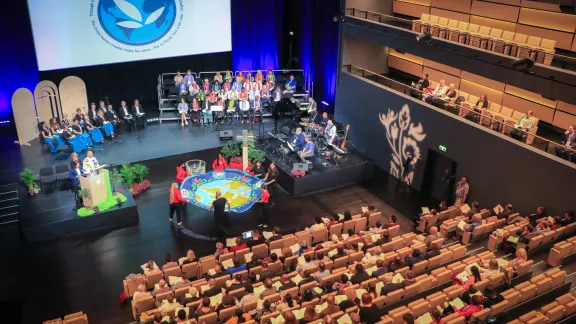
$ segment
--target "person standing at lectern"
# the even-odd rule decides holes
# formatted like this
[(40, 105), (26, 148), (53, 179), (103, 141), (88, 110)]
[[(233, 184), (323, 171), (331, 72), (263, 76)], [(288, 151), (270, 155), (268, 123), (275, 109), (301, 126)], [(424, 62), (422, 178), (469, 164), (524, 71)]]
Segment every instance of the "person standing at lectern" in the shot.
[(70, 187), (72, 192), (75, 193), (77, 192), (79, 187), (80, 187), (80, 181), (79, 179), (82, 174), (82, 170), (80, 169), (80, 165), (78, 161), (74, 161), (71, 163), (71, 167), (69, 171)]
[(89, 176), (92, 176), (95, 172), (95, 171), (99, 166), (99, 164), (97, 160), (94, 156), (92, 151), (90, 149), (87, 153), (87, 157), (83, 160), (83, 166), (82, 164), (83, 172), (83, 173)]

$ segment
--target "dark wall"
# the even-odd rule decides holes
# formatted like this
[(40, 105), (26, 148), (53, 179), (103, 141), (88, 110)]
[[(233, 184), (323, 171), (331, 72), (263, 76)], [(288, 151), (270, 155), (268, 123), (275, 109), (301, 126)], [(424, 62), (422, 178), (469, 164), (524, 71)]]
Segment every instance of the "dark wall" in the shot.
[(111, 104), (118, 108), (121, 100), (126, 100), (129, 105), (137, 98), (141, 101), (145, 110), (150, 112), (158, 110), (157, 92), (158, 76), (162, 73), (175, 72), (179, 69), (183, 74), (188, 69), (195, 72), (230, 70), (232, 65), (232, 52), (219, 53), (198, 55), (121, 63), (96, 66), (74, 68), (40, 72), (41, 80), (49, 80), (55, 82), (57, 86), (63, 78), (70, 76), (77, 76), (85, 82), (89, 102), (96, 102), (108, 97)]
[[(457, 178), (466, 176), (470, 184), (469, 202), (477, 199), (483, 207), (490, 208), (498, 204), (512, 203), (518, 211), (525, 214), (531, 212), (539, 205), (545, 206), (551, 214), (559, 214), (565, 210), (576, 210), (576, 190), (572, 189), (576, 181), (576, 170), (575, 165), (545, 154), (509, 138), (492, 132), (451, 114), (424, 104), (420, 101), (388, 89), (367, 80), (341, 71), (337, 92), (335, 120), (350, 125), (350, 135), (355, 145), (373, 160), (381, 169), (391, 170), (393, 152), (388, 141), (387, 132), (380, 118), (380, 114), (386, 114), (390, 108), (398, 115), (405, 104), (409, 107), (409, 123), (401, 146), (413, 152), (413, 143), (417, 144), (422, 158), (416, 163), (412, 187), (421, 190), (426, 163), (429, 149), (439, 152), (439, 145), (445, 146), (448, 151), (440, 153), (458, 163)], [(416, 127), (420, 122), (425, 136), (421, 142), (409, 140), (419, 136), (408, 135), (409, 131), (418, 134)]]

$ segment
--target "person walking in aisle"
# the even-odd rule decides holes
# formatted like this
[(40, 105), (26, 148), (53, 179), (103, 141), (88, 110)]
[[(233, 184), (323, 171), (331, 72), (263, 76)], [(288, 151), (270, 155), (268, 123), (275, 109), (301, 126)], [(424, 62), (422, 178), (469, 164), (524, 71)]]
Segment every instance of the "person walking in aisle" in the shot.
[(182, 225), (182, 210), (183, 204), (187, 202), (186, 200), (182, 198), (179, 188), (177, 183), (173, 183), (169, 191), (170, 202), (169, 221), (172, 222), (172, 217), (176, 211), (178, 227)]

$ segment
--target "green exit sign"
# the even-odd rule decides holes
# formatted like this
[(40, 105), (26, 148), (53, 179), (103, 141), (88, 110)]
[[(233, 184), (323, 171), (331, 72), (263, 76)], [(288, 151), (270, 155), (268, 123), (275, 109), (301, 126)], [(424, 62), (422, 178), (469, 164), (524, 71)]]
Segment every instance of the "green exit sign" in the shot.
[(439, 145), (439, 149), (444, 152), (448, 151), (447, 150), (447, 148), (445, 146), (441, 145)]

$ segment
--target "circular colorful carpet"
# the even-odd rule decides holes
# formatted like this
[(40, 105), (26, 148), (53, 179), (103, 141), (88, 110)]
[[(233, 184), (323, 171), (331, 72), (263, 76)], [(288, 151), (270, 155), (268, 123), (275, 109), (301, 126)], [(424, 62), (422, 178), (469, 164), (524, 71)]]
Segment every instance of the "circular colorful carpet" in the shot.
[(214, 171), (203, 174), (191, 176), (185, 179), (180, 186), (182, 197), (198, 207), (209, 210), (215, 198), (216, 192), (218, 191), (231, 203), (231, 211), (238, 213), (242, 213), (250, 209), (256, 201), (260, 200), (262, 192), (260, 187), (261, 183), (259, 178), (237, 169), (226, 169), (223, 171)]

